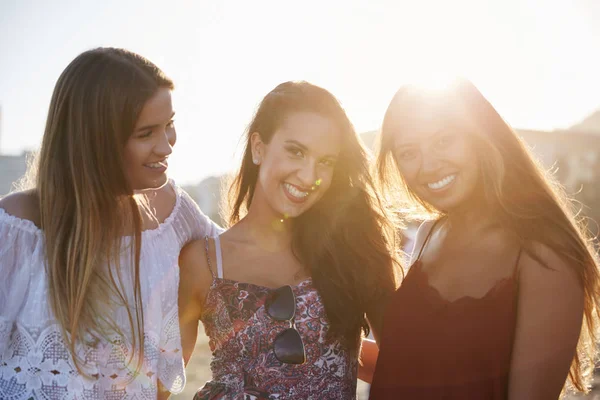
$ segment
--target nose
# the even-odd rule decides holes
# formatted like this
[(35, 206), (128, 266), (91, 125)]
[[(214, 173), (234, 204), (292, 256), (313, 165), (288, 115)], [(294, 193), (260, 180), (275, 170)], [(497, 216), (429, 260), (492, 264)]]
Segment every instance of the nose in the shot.
[(309, 188), (315, 185), (315, 182), (318, 180), (316, 168), (316, 163), (311, 160), (306, 160), (302, 165), (297, 174), (298, 178), (299, 178), (300, 182), (304, 188)]
[(160, 135), (158, 141), (155, 146), (154, 151), (156, 154), (162, 157), (165, 157), (169, 155), (173, 152), (173, 147), (176, 141), (176, 134), (174, 130), (170, 129), (166, 129), (164, 133)]
[(432, 152), (423, 152), (421, 158), (421, 172), (425, 175), (431, 174), (435, 174), (439, 170), (441, 166), (441, 160)]

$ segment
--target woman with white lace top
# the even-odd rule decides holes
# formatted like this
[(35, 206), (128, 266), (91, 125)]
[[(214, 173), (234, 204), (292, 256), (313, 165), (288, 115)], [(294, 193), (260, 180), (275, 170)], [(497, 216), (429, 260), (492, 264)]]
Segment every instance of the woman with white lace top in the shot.
[(98, 48), (79, 55), (60, 76), (52, 96), (33, 189), (12, 194), (0, 200), (0, 386), (0, 399), (156, 399), (181, 390), (185, 382), (178, 321), (177, 294), (179, 279), (177, 260), (181, 247), (191, 239), (217, 234), (221, 230), (205, 216), (191, 198), (166, 177), (167, 161), (176, 139), (171, 98), (173, 83), (160, 69), (143, 57), (122, 49)]

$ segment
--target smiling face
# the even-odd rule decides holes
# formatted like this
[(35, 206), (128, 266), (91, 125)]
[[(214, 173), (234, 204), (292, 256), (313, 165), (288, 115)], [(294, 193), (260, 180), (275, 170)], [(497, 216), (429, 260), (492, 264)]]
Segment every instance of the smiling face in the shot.
[(293, 218), (299, 216), (319, 201), (331, 184), (336, 161), (341, 149), (341, 132), (331, 119), (313, 112), (294, 112), (287, 116), (275, 132), (268, 144), (263, 142), (258, 132), (252, 133), (251, 142), (253, 159), (259, 164), (258, 178), (252, 204), (264, 202), (276, 215)]
[(398, 125), (394, 138), (394, 147), (393, 154), (402, 177), (409, 188), (417, 197), (441, 211), (447, 212), (460, 207), (473, 196), (479, 179), (479, 165), (472, 135), (464, 129), (440, 116), (436, 116), (417, 121), (408, 120)]
[(171, 97), (171, 90), (167, 88), (159, 88), (157, 92), (147, 101), (143, 108), (133, 133), (129, 138), (124, 148), (124, 162), (126, 176), (133, 190), (155, 189), (164, 186), (168, 180), (166, 172), (168, 167), (168, 158), (171, 153), (176, 140), (176, 133), (173, 120), (174, 114)]

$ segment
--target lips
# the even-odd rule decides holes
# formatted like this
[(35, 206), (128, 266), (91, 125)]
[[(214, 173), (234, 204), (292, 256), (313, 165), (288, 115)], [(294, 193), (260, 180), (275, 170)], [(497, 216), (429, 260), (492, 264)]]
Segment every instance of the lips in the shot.
[(286, 195), (292, 202), (297, 203), (302, 203), (306, 200), (310, 193), (310, 191), (292, 184), (285, 182), (282, 186)]
[(159, 172), (165, 172), (168, 167), (168, 163), (167, 159), (163, 160), (144, 164), (144, 166), (154, 171)]

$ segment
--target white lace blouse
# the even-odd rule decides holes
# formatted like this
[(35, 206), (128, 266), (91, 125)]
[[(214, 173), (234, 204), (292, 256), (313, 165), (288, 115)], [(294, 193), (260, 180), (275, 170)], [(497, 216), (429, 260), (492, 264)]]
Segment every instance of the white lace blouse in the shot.
[[(143, 231), (140, 263), (145, 345), (142, 369), (135, 375), (137, 363), (127, 364), (133, 347), (126, 337), (115, 335), (92, 346), (79, 344), (76, 352), (90, 378), (78, 373), (49, 305), (48, 280), (45, 268), (43, 232), (31, 222), (10, 215), (0, 208), (0, 399), (20, 400), (31, 399), (157, 399), (157, 379), (173, 393), (181, 392), (185, 382), (178, 317), (178, 288), (179, 280), (178, 257), (181, 247), (192, 239), (215, 235), (222, 229), (210, 221), (184, 191), (176, 187), (176, 206), (170, 215), (157, 229)], [(120, 327), (129, 327), (125, 307), (121, 306), (112, 313)]]

